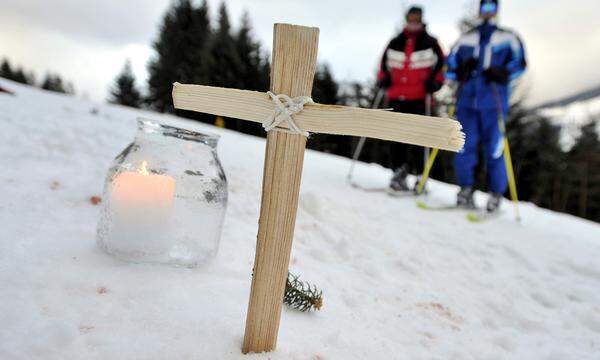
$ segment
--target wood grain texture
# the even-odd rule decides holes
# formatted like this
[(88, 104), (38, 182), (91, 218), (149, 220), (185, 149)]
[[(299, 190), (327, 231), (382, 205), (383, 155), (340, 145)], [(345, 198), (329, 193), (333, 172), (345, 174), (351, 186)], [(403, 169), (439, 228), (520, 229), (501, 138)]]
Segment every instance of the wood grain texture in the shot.
[[(313, 104), (304, 105), (304, 110), (294, 116), (294, 121), (303, 129), (310, 132), (343, 135), (361, 136), (401, 142), (453, 151), (459, 151), (464, 144), (464, 135), (461, 131), (461, 125), (455, 120), (417, 115), (333, 105)], [(187, 85), (175, 83), (173, 91), (174, 104), (176, 108), (247, 120), (262, 123), (274, 112), (274, 104), (267, 94), (261, 92), (195, 85)]]
[[(270, 131), (267, 136), (266, 153), (264, 166), (262, 199), (253, 275), (242, 351), (245, 353), (270, 351), (276, 348), (283, 298), (288, 270), (295, 224), (306, 138), (300, 135), (277, 131)], [(276, 93), (284, 93), (293, 96), (310, 95), (315, 71), (319, 29), (283, 24), (275, 24), (274, 31), (271, 82), (271, 90)]]

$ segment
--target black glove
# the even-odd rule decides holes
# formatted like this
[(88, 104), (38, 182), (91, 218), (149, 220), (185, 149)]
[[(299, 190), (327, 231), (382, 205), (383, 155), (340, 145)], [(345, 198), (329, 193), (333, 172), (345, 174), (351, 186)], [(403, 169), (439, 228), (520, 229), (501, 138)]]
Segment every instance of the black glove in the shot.
[(391, 79), (390, 75), (386, 73), (384, 77), (379, 80), (378, 79), (377, 85), (379, 88), (384, 89), (388, 89), (391, 85)]
[(495, 82), (501, 84), (507, 84), (509, 80), (509, 73), (506, 69), (499, 67), (492, 66), (485, 70), (483, 74), (488, 82)]
[(427, 93), (432, 94), (439, 90), (442, 86), (443, 85), (438, 82), (434, 80), (436, 79), (429, 77), (425, 82), (425, 88), (427, 92)]
[(458, 66), (457, 71), (456, 69), (457, 80), (463, 82), (467, 81), (471, 77), (471, 73), (476, 69), (478, 64), (478, 60), (474, 58), (470, 58)]

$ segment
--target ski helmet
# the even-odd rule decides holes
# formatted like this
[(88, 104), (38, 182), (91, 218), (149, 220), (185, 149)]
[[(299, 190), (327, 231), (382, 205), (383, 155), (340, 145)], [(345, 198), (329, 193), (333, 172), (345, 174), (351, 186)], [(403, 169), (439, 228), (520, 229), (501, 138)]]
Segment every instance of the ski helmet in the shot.
[(498, 10), (499, 4), (499, 0), (481, 0), (479, 10), (480, 14), (496, 14)]

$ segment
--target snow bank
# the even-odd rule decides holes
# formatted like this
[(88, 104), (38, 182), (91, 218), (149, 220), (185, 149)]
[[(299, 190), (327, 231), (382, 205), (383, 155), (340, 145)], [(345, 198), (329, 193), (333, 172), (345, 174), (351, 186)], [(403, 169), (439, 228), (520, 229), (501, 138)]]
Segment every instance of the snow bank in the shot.
[(597, 122), (597, 128), (600, 133), (600, 97), (580, 101), (564, 106), (542, 109), (541, 113), (545, 116), (549, 117), (555, 124), (562, 127), (561, 138), (561, 144), (564, 149), (568, 150), (574, 145), (581, 132), (580, 130), (583, 125), (593, 120)]
[[(344, 185), (349, 160), (307, 151), (291, 269), (324, 290), (324, 306), (321, 312), (307, 314), (284, 310), (276, 352), (246, 357), (240, 354), (257, 228), (264, 147), (263, 140), (159, 114), (95, 103), (33, 89), (0, 79), (0, 85), (15, 92), (15, 96), (0, 94), (0, 320), (0, 359), (10, 359), (508, 359), (600, 359), (600, 225), (523, 204), (523, 224), (515, 224), (509, 203), (498, 221), (471, 225), (460, 212), (429, 212), (417, 209), (412, 198), (390, 198), (382, 193), (365, 193)], [(95, 246), (95, 230), (100, 208), (90, 203), (90, 197), (101, 193), (104, 175), (112, 158), (131, 140), (135, 130), (135, 118), (139, 115), (222, 135), (219, 152), (229, 180), (230, 198), (219, 255), (211, 264), (198, 269), (126, 264), (104, 254)], [(358, 180), (366, 185), (384, 186), (391, 173), (377, 166), (362, 164), (356, 168)], [(435, 201), (452, 201), (456, 189), (448, 184), (432, 183), (430, 188)]]

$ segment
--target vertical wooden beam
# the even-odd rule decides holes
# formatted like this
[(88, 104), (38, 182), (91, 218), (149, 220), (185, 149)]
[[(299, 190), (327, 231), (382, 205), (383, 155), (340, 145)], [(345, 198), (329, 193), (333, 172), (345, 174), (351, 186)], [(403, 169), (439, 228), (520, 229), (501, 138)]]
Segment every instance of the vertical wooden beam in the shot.
[[(247, 316), (243, 349), (243, 353), (271, 351), (275, 349), (279, 327), (282, 304), (289, 263), (297, 210), (300, 184), (306, 140), (305, 136), (276, 131), (270, 131), (267, 137), (265, 162), (264, 166), (262, 199), (252, 283)], [(271, 91), (277, 94), (286, 94), (292, 97), (301, 96), (310, 96), (316, 65), (319, 29), (285, 24), (275, 24), (274, 33), (271, 76)]]

